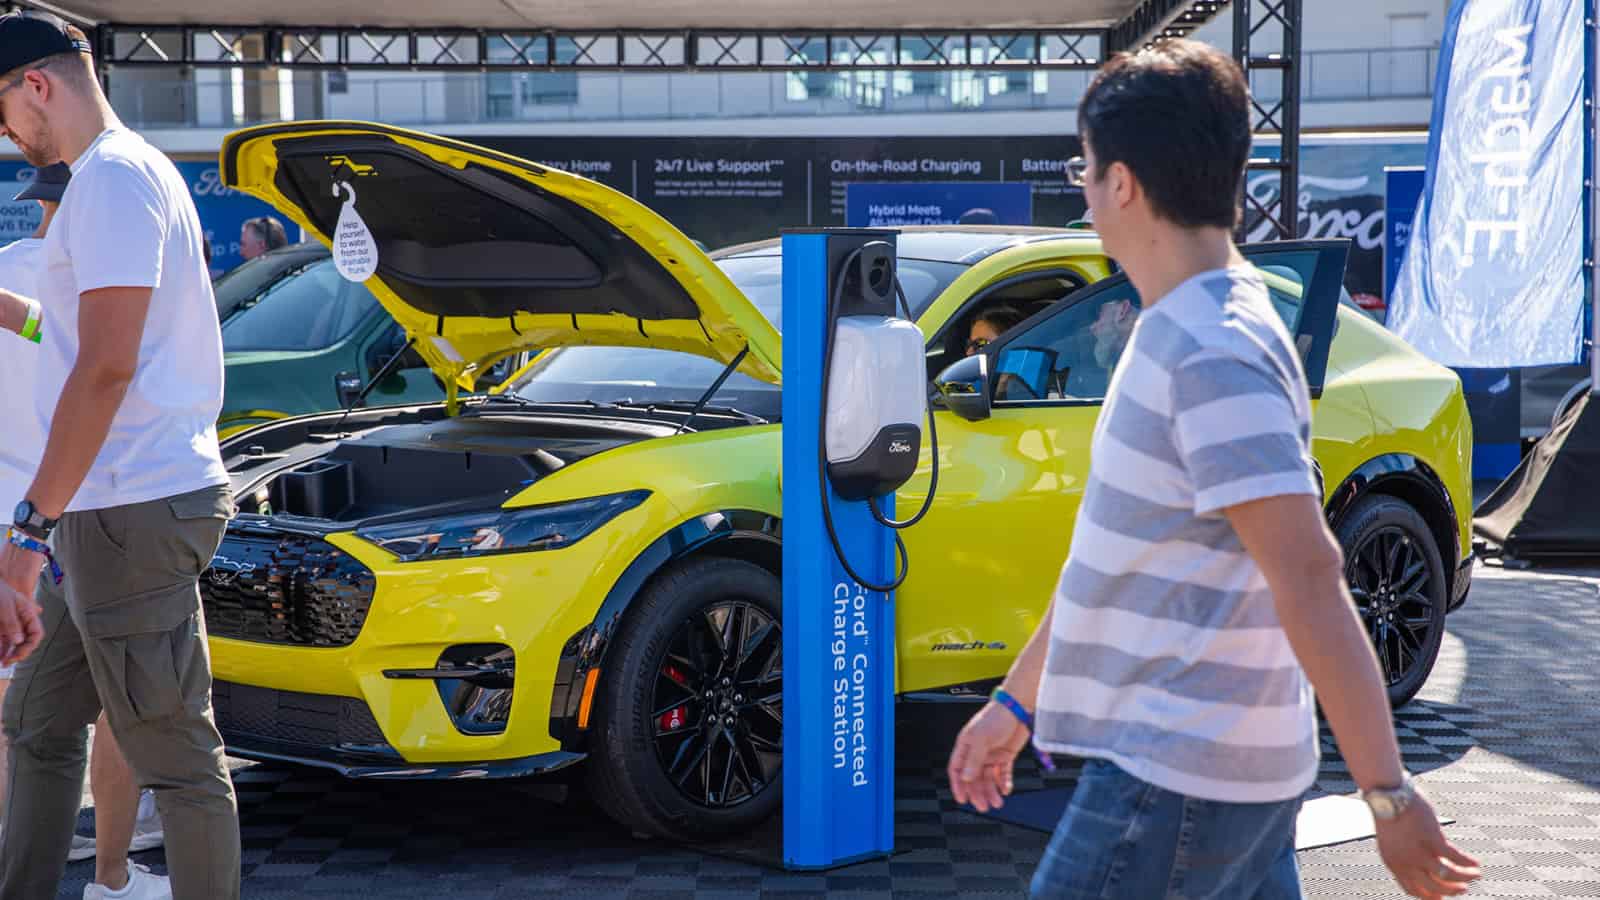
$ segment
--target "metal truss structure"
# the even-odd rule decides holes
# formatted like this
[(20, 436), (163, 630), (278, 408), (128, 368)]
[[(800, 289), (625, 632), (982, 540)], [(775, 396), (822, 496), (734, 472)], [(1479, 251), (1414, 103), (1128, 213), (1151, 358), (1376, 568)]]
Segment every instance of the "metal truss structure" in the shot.
[[(1246, 231), (1264, 230), (1273, 239), (1293, 239), (1299, 235), (1299, 155), (1301, 79), (1300, 75), (1302, 0), (1236, 0), (1234, 15), (1234, 54), (1252, 85), (1252, 130), (1256, 135), (1275, 134), (1280, 138), (1278, 159), (1253, 159), (1248, 163), (1243, 201)], [(1250, 187), (1254, 172), (1277, 175), (1273, 199), (1263, 202)], [(1266, 229), (1248, 228), (1255, 217)], [(1273, 42), (1276, 37), (1276, 48), (1262, 45)]]
[[(371, 29), (275, 26), (149, 25), (115, 22), (89, 23), (105, 78), (124, 67), (240, 68), (330, 70), (731, 72), (737, 71), (1028, 70), (1093, 70), (1112, 54), (1187, 35), (1233, 4), (1233, 51), (1256, 91), (1252, 124), (1256, 133), (1280, 137), (1279, 158), (1251, 160), (1250, 171), (1277, 175), (1276, 198), (1263, 203), (1249, 191), (1243, 199), (1247, 222), (1270, 223), (1273, 237), (1292, 238), (1298, 231), (1299, 62), (1302, 0), (1142, 0), (1123, 21), (1108, 28), (998, 29), (856, 31), (831, 29), (764, 31), (703, 29), (673, 30), (510, 31), (477, 29)], [(37, 7), (61, 12), (54, 4), (15, 0), (7, 7)]]

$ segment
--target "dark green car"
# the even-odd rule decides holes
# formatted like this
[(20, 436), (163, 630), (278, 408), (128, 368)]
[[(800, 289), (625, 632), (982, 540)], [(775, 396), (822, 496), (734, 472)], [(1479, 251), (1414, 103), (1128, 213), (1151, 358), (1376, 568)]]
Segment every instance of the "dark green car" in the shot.
[[(327, 249), (319, 244), (299, 244), (269, 252), (222, 276), (215, 284), (225, 355), (225, 397), (218, 428), (220, 437), (278, 418), (342, 408), (354, 401), (387, 361), (405, 347), (405, 332), (364, 285), (348, 281), (338, 273)], [(436, 402), (444, 397), (443, 386), (414, 351), (408, 351), (395, 368), (369, 391), (363, 406)], [(496, 376), (507, 376), (522, 360), (515, 358), (502, 363)]]

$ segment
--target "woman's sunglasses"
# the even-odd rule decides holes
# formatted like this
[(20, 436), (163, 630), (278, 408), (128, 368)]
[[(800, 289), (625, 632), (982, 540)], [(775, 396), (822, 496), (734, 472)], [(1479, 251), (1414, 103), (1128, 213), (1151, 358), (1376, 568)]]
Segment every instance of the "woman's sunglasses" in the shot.
[(966, 352), (975, 352), (990, 344), (991, 340), (987, 338), (975, 338), (968, 341), (965, 346)]

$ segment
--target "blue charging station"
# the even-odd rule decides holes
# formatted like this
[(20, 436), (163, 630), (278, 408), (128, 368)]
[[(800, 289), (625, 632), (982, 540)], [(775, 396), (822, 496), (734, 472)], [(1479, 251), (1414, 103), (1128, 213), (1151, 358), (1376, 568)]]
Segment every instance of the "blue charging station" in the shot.
[[(782, 237), (783, 443), (782, 447), (784, 727), (783, 748), (783, 860), (788, 869), (813, 870), (890, 855), (894, 844), (894, 595), (865, 590), (846, 574), (824, 527), (819, 449), (823, 420), (824, 354), (830, 336), (829, 303), (838, 271), (855, 249), (870, 241), (896, 241), (894, 232), (853, 229), (786, 230)], [(849, 502), (828, 490), (834, 530), (862, 578), (882, 584), (894, 579), (894, 534), (874, 520), (866, 502)], [(881, 498), (880, 509), (893, 516), (893, 494)]]

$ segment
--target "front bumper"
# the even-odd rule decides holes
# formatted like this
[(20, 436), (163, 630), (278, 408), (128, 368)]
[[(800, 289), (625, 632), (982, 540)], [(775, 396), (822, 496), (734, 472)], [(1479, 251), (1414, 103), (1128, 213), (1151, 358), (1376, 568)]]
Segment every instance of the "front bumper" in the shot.
[(583, 761), (585, 754), (556, 751), (509, 759), (411, 764), (385, 740), (365, 702), (355, 698), (281, 691), (218, 681), (213, 686), (214, 715), (229, 755), (264, 762), (285, 762), (332, 770), (347, 778), (462, 779), (511, 778), (550, 773)]

